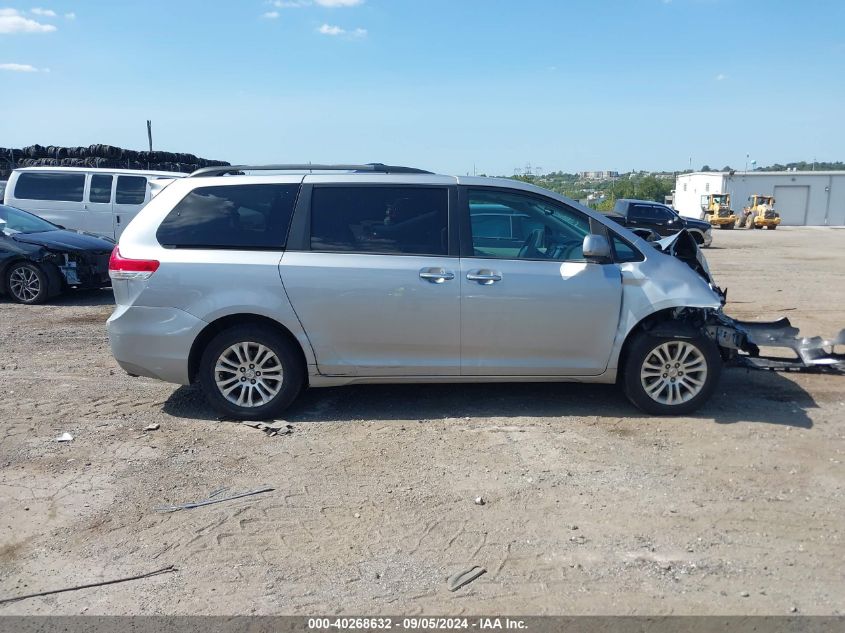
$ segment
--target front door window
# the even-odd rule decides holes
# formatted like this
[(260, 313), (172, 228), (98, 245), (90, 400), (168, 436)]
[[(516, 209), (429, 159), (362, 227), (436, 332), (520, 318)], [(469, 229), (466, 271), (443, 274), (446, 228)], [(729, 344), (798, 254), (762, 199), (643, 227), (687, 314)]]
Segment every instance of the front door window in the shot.
[(473, 252), (474, 257), (483, 258), (540, 260), (545, 261), (583, 261), (583, 239), (590, 231), (589, 220), (583, 215), (569, 208), (533, 196), (495, 190), (471, 189), (469, 193), (469, 203)]

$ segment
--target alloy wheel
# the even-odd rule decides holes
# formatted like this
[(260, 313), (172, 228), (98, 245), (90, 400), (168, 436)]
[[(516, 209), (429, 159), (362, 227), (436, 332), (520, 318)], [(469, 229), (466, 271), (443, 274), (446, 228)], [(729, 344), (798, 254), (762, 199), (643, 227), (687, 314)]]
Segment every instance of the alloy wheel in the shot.
[(255, 342), (239, 342), (225, 349), (220, 355), (215, 363), (214, 374), (215, 383), (220, 392), (227, 401), (240, 407), (252, 408), (264, 406), (274, 399), (281, 389), (284, 379), (283, 367), (279, 358), (275, 352), (266, 346)]
[(708, 372), (707, 362), (702, 352), (693, 344), (683, 341), (672, 341), (660, 344), (647, 354), (643, 362), (640, 373), (641, 383), (645, 391), (652, 400), (665, 405), (675, 405), (687, 402), (696, 397), (705, 386)]
[(30, 268), (25, 266), (21, 266), (13, 270), (9, 278), (9, 287), (10, 291), (19, 301), (26, 302), (31, 302), (38, 296), (41, 291), (41, 282), (36, 272)]

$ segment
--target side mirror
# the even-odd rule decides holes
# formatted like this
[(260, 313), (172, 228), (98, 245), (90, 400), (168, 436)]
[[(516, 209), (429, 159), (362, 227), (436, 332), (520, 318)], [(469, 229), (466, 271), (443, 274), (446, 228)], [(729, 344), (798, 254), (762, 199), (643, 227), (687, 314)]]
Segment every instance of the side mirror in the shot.
[(584, 257), (588, 261), (596, 263), (607, 263), (611, 258), (611, 250), (609, 242), (604, 236), (595, 234), (588, 234), (584, 239), (582, 248)]

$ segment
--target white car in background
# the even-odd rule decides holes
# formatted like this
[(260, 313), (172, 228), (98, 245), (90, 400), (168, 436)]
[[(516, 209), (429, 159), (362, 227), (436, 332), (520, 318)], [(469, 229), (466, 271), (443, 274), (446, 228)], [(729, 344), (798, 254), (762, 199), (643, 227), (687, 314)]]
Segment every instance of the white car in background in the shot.
[(171, 180), (187, 176), (182, 173), (172, 172), (113, 169), (64, 167), (30, 167), (16, 169), (12, 172), (3, 195), (4, 204), (28, 211), (48, 221), (68, 229), (79, 230), (117, 240), (126, 226), (153, 195), (148, 184), (152, 181)]

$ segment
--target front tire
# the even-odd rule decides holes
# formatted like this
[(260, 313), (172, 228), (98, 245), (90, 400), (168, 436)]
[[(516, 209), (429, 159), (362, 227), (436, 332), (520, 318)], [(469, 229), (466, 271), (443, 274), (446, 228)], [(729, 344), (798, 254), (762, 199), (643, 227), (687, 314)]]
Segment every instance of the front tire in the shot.
[(199, 369), (199, 381), (209, 402), (226, 417), (242, 420), (253, 420), (273, 418), (281, 414), (298, 396), (305, 382), (305, 368), (299, 351), (289, 339), (271, 328), (260, 326), (236, 326), (225, 330), (216, 335), (206, 347), (202, 356)]
[(695, 338), (657, 337), (641, 331), (631, 343), (623, 369), (623, 387), (626, 395), (633, 404), (643, 411), (655, 415), (683, 415), (693, 412), (708, 400), (716, 388), (722, 368), (722, 362), (717, 345), (703, 334)]
[(48, 296), (48, 282), (47, 277), (40, 267), (28, 262), (18, 262), (10, 266), (6, 274), (6, 289), (13, 301), (23, 304), (31, 305), (44, 303)]

